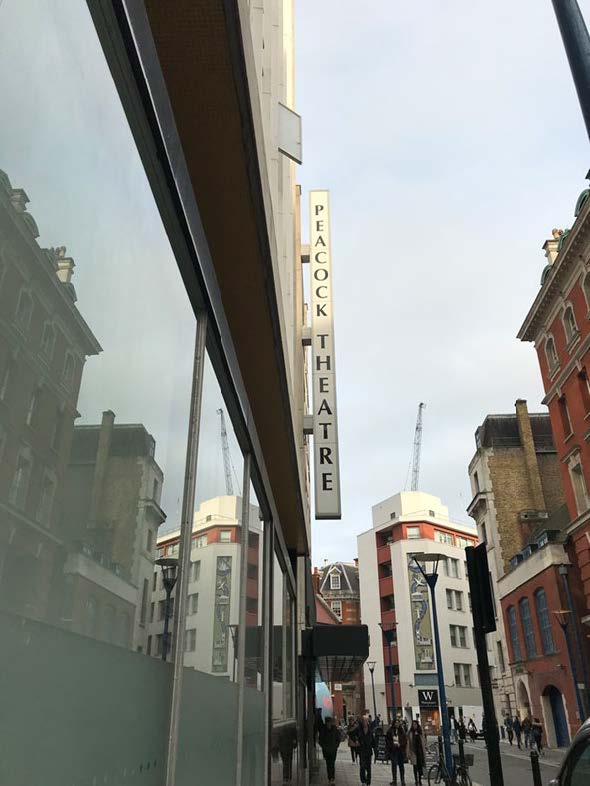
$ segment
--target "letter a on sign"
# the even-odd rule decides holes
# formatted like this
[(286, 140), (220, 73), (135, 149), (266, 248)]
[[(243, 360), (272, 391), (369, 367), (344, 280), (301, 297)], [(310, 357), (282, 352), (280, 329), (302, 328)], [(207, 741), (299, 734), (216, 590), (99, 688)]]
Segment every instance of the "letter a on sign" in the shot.
[(332, 288), (332, 266), (330, 232), (329, 195), (327, 190), (310, 191), (310, 254), (312, 306), (312, 356), (313, 392), (315, 511), (315, 519), (341, 519), (341, 509), (336, 394), (335, 359)]

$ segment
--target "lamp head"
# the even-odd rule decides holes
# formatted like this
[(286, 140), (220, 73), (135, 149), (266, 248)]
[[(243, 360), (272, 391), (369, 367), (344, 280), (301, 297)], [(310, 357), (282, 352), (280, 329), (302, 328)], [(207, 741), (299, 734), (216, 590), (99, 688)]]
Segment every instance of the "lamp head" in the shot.
[(156, 564), (161, 567), (164, 587), (167, 592), (171, 592), (176, 583), (178, 575), (178, 559), (169, 557), (171, 558), (161, 558), (156, 560)]

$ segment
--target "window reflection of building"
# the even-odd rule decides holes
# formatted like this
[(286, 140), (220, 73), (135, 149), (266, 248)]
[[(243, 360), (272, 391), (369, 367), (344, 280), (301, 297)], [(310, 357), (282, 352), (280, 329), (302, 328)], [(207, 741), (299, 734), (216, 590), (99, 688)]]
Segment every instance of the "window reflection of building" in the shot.
[[(69, 625), (72, 630), (84, 630), (84, 621), (80, 614), (84, 598), (93, 593), (97, 600), (102, 620), (96, 636), (110, 640), (100, 632), (108, 629), (110, 639), (115, 638), (114, 643), (147, 652), (148, 610), (155, 555), (148, 547), (166, 517), (153, 493), (159, 493), (163, 483), (163, 474), (154, 457), (155, 441), (142, 424), (116, 425), (114, 412), (108, 411), (103, 414), (101, 425), (76, 426), (74, 430), (63, 509), (64, 523), (69, 533), (72, 550), (65, 567), (65, 573), (74, 577), (74, 594), (79, 604)], [(131, 631), (130, 619), (135, 622)]]
[[(59, 512), (63, 503), (63, 493), (83, 366), (87, 358), (101, 351), (98, 342), (78, 310), (72, 280), (74, 261), (66, 255), (66, 248), (44, 249), (37, 242), (38, 232), (35, 221), (26, 208), (28, 197), (24, 190), (12, 188), (8, 176), (0, 170), (0, 542), (4, 556), (4, 569), (0, 578), (0, 604), (8, 611), (44, 620), (58, 620), (61, 615), (63, 565), (68, 551), (68, 538)], [(70, 358), (68, 384), (64, 384), (63, 372), (66, 358)]]
[[(195, 639), (195, 646), (185, 650), (184, 665), (209, 673), (235, 679), (234, 661), (237, 653), (239, 606), (239, 581), (242, 550), (241, 523), (242, 498), (235, 496), (222, 496), (203, 502), (195, 514), (191, 547), (189, 574), (189, 600), (186, 625), (188, 636)], [(251, 504), (249, 516), (249, 541), (247, 573), (246, 625), (255, 629), (258, 636), (259, 600), (262, 596), (262, 531), (258, 520), (259, 510)], [(151, 655), (159, 656), (158, 637), (163, 633), (164, 605), (165, 595), (158, 572), (159, 568), (154, 568), (152, 601), (159, 611), (150, 625)], [(179, 531), (173, 531), (158, 537), (158, 552), (167, 557), (178, 557)], [(256, 644), (247, 637), (246, 648), (246, 679), (249, 684), (258, 684)], [(252, 652), (251, 664), (248, 660), (248, 652)]]

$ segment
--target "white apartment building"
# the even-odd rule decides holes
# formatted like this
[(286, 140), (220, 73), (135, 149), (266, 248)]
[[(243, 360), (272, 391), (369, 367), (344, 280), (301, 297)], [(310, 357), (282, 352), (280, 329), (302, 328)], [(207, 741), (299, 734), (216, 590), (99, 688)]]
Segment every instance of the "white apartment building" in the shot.
[[(184, 664), (199, 671), (235, 679), (234, 667), (239, 615), (239, 580), (242, 549), (241, 534), (241, 497), (223, 496), (204, 501), (195, 514), (191, 550)], [(259, 510), (251, 504), (249, 516), (250, 544), (248, 555), (247, 627), (257, 627), (260, 621), (262, 589), (262, 530), (259, 524)], [(166, 597), (160, 567), (154, 566), (148, 644), (148, 654), (161, 658), (164, 627)], [(158, 557), (178, 557), (179, 533), (178, 529), (158, 537)]]
[[(436, 595), (447, 703), (450, 715), (474, 720), (479, 728), (482, 717), (482, 705), (479, 687), (468, 581), (464, 548), (477, 544), (477, 536), (473, 528), (452, 522), (449, 518), (448, 509), (438, 497), (421, 492), (400, 492), (372, 508), (373, 527), (358, 536), (358, 550), (362, 623), (369, 626), (370, 644), (369, 662), (376, 662), (374, 671), (376, 711), (384, 720), (396, 712), (410, 720), (418, 717), (427, 733), (435, 733), (441, 721), (433, 632), (432, 607), (428, 588), (411, 559), (412, 554), (421, 552), (442, 554), (436, 591)], [(366, 663), (364, 669), (366, 702), (373, 713), (371, 675)], [(394, 644), (390, 647), (386, 639), (387, 633), (396, 629)]]

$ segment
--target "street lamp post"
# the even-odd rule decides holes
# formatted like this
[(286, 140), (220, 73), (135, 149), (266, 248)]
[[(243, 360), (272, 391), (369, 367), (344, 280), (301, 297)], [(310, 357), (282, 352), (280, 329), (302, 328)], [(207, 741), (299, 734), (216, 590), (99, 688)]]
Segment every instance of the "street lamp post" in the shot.
[(372, 692), (374, 708), (374, 717), (376, 720), (377, 716), (376, 699), (375, 693), (374, 674), (376, 663), (375, 661), (366, 662), (369, 669), (371, 676)]
[(588, 134), (590, 137), (590, 38), (580, 9), (577, 0), (552, 0), (555, 12), (578, 96)]
[(169, 625), (171, 606), (171, 594), (177, 581), (178, 575), (178, 560), (175, 558), (161, 558), (156, 560), (156, 564), (160, 566), (162, 571), (162, 580), (166, 595), (164, 618), (164, 628), (162, 646), (162, 659), (166, 662), (169, 648)]
[(568, 632), (569, 616), (572, 613), (568, 610), (554, 611), (555, 615), (564, 635), (566, 646), (575, 693), (580, 722), (584, 722), (584, 707), (578, 685), (577, 671), (576, 668)]
[[(441, 711), (444, 749), (446, 765), (449, 773), (454, 773), (454, 764), (451, 747), (449, 718), (448, 714), (441, 647), (437, 610), (435, 590), (438, 578), (438, 567), (441, 559), (445, 559), (444, 555), (436, 553), (419, 553), (411, 556), (420, 571), (430, 590), (437, 666), (437, 673), (440, 707)], [(427, 572), (426, 567), (429, 562), (432, 566), (431, 570)]]
[(396, 707), (394, 689), (392, 653), (392, 648), (396, 640), (396, 633), (397, 623), (393, 622), (388, 630), (385, 629), (385, 623), (379, 623), (384, 637), (388, 645), (389, 657), (388, 661), (390, 677), (391, 695), (391, 718), (387, 719), (393, 721), (396, 715)]

